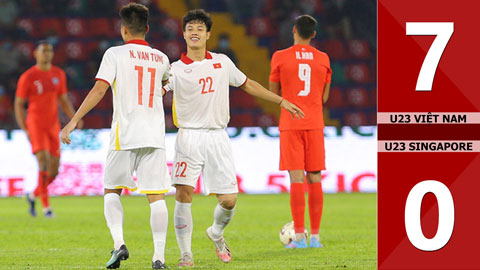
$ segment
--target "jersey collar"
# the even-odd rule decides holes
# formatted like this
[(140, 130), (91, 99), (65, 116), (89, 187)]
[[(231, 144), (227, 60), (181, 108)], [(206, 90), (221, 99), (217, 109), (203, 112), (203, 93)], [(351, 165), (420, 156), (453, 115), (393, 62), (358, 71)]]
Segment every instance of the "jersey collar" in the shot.
[(150, 46), (149, 43), (144, 40), (140, 40), (136, 39), (134, 40), (130, 40), (125, 43), (128, 44), (136, 44), (141, 45)]
[[(189, 64), (193, 63), (194, 61), (188, 57), (187, 58), (186, 52), (185, 52), (181, 54), (181, 58), (180, 58), (182, 62), (188, 65)], [(207, 51), (206, 50), (205, 57), (207, 59), (212, 59), (212, 55)]]

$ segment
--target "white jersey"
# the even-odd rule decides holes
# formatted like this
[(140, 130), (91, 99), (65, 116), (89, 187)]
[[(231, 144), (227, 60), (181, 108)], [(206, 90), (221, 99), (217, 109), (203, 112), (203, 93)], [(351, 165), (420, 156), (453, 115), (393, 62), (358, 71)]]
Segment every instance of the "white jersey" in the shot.
[(110, 139), (110, 150), (124, 150), (147, 147), (165, 148), (165, 125), (162, 95), (162, 81), (168, 80), (169, 74), (169, 61), (167, 56), (158, 50), (151, 48), (144, 40), (133, 40), (124, 45), (109, 48), (104, 55), (96, 79), (104, 81), (111, 86), (113, 93), (113, 114)]
[(230, 119), (229, 108), (229, 85), (237, 87), (241, 87), (246, 83), (247, 79), (246, 75), (240, 71), (226, 55), (222, 54), (212, 53), (207, 51), (205, 60), (199, 61), (194, 61), (187, 57), (185, 53), (181, 55), (181, 59), (175, 62), (171, 66), (171, 75), (166, 90), (173, 90), (173, 106), (172, 106), (174, 122), (177, 127), (181, 128), (204, 129), (217, 129), (226, 127)]

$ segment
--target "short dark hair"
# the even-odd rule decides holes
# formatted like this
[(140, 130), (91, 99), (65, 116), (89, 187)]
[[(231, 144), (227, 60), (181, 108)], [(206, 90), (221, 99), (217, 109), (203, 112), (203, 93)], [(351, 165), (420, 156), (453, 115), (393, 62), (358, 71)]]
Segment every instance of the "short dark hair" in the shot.
[(308, 15), (300, 15), (302, 16), (298, 16), (295, 20), (295, 24), (294, 24), (298, 34), (304, 39), (309, 39), (313, 34), (317, 26), (317, 21), (312, 16)]
[(41, 39), (43, 40), (38, 40), (35, 44), (35, 50), (40, 49), (38, 48), (42, 45), (49, 45), (53, 47), (53, 44), (49, 41), (46, 39)]
[(187, 12), (187, 13), (183, 18), (183, 28), (184, 32), (187, 24), (191, 22), (202, 22), (206, 25), (207, 29), (207, 32), (210, 32), (213, 23), (212, 21), (209, 13), (202, 9), (195, 9)]
[(136, 3), (132, 2), (123, 6), (121, 9), (119, 14), (121, 18), (121, 24), (127, 28), (133, 35), (145, 34), (147, 30), (149, 14), (149, 10), (146, 6)]

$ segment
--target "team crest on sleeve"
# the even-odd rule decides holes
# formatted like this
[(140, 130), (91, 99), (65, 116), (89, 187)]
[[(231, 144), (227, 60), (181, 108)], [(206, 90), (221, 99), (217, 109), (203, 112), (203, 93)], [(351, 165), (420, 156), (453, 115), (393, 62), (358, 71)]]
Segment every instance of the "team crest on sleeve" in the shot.
[(59, 83), (59, 79), (57, 77), (53, 77), (52, 79), (52, 83), (55, 85), (58, 85)]
[(217, 69), (222, 68), (221, 63), (214, 63), (213, 65), (214, 69)]

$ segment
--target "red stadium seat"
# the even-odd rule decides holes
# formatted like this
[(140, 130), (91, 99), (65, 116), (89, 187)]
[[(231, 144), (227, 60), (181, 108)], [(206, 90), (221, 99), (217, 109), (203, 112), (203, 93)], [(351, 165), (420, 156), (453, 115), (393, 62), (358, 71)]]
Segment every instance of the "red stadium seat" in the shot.
[(121, 37), (121, 33), (120, 35), (121, 29), (121, 20), (117, 18), (111, 20), (110, 23), (112, 27), (113, 31), (109, 36), (112, 37)]
[(246, 113), (243, 113), (239, 114), (235, 114), (231, 115), (231, 117), (230, 122), (228, 126), (235, 127), (239, 127), (254, 126), (254, 120), (251, 114)]
[(171, 40), (164, 43), (159, 47), (154, 44), (151, 45), (155, 48), (161, 48), (161, 51), (165, 53), (169, 58), (170, 59), (179, 59), (181, 54), (183, 51), (183, 47), (181, 43), (179, 41), (175, 40)]
[(330, 89), (330, 91), (328, 99), (326, 105), (325, 103), (325, 107), (332, 108), (337, 108), (342, 107), (344, 106), (343, 97), (343, 93), (341, 90), (341, 89), (335, 87), (335, 88)]
[(183, 30), (181, 22), (177, 19), (170, 17), (168, 17), (163, 20), (162, 19), (161, 25), (166, 29), (171, 32), (174, 36), (181, 37), (182, 37), (183, 33)]
[(79, 90), (71, 90), (67, 92), (69, 99), (75, 109), (78, 109), (83, 101), (84, 95), (83, 96), (83, 91)]
[(107, 91), (105, 95), (100, 101), (95, 108), (95, 109), (104, 110), (113, 110), (112, 92), (113, 91)]
[(22, 42), (17, 42), (15, 48), (19, 51), (27, 58), (31, 60), (32, 59), (33, 59), (34, 44), (30, 42), (26, 41), (20, 41)]
[(365, 107), (369, 106), (369, 98), (367, 90), (363, 88), (359, 87), (355, 87), (347, 90), (346, 95), (346, 99), (347, 103), (349, 106), (360, 107)]
[(367, 41), (363, 40), (351, 40), (349, 41), (348, 42), (348, 50), (350, 55), (355, 58), (360, 59), (369, 59), (371, 56), (370, 50)]
[(84, 128), (87, 129), (99, 129), (104, 127), (104, 118), (98, 114), (93, 114), (89, 113), (91, 114), (87, 114), (84, 119)]
[(344, 44), (341, 40), (327, 40), (322, 43), (320, 48), (324, 51), (329, 55), (330, 59), (346, 59), (347, 55)]
[(71, 36), (80, 37), (85, 37), (87, 34), (87, 24), (85, 20), (84, 19), (74, 18), (68, 18), (66, 19), (65, 20), (65, 26), (67, 34), (67, 35)]
[(376, 88), (369, 91), (369, 106), (376, 106), (377, 102), (377, 90)]
[(254, 17), (256, 18), (251, 18), (249, 21), (249, 32), (253, 35), (261, 37), (268, 37), (272, 36), (273, 33), (271, 24), (269, 19), (262, 17)]
[(369, 69), (367, 65), (362, 63), (363, 64), (353, 64), (347, 65), (345, 70), (347, 79), (358, 83), (367, 83), (371, 82), (371, 78), (369, 73)]
[(114, 35), (113, 32), (113, 28), (112, 21), (107, 18), (94, 18), (92, 19), (88, 19), (87, 23), (88, 25), (88, 30), (89, 36), (96, 37), (110, 37)]
[(370, 112), (369, 115), (369, 117), (367, 125), (377, 125), (377, 113), (375, 112)]
[(253, 108), (257, 108), (259, 107), (254, 97), (248, 94), (245, 91), (237, 89), (232, 91), (231, 90), (230, 102), (231, 108), (236, 109), (241, 108), (246, 109)]
[(60, 18), (43, 18), (45, 19), (40, 19), (40, 28), (39, 32), (42, 37), (52, 35), (54, 34), (60, 37), (64, 37), (66, 34), (65, 26), (63, 22)]
[(364, 112), (349, 112), (344, 114), (344, 125), (351, 126), (359, 126), (366, 125), (367, 122), (366, 115)]
[(40, 34), (37, 30), (37, 26), (31, 18), (20, 18), (19, 20), (18, 18), (16, 25), (20, 28), (27, 32), (30, 36), (35, 37), (36, 37)]
[(82, 60), (82, 61), (87, 59), (86, 47), (84, 43), (76, 41), (72, 42), (69, 42), (65, 43), (65, 50), (67, 57), (67, 59), (76, 60)]
[(86, 45), (85, 49), (87, 54), (89, 55), (94, 51), (96, 51), (99, 47), (99, 43), (101, 42), (97, 41), (90, 41), (86, 43)]

